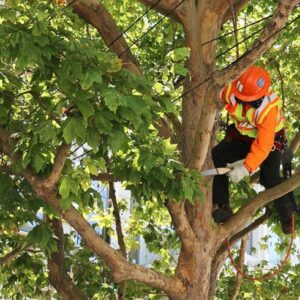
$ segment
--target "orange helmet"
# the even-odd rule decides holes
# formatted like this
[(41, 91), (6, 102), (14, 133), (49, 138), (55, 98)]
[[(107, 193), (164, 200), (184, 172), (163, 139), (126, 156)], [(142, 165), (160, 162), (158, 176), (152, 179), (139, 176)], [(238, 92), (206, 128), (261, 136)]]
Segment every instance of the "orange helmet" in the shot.
[(239, 99), (246, 102), (251, 102), (257, 100), (266, 95), (269, 89), (271, 83), (271, 79), (269, 73), (264, 69), (260, 67), (256, 66), (251, 66), (239, 77), (232, 83), (232, 90), (235, 96)]

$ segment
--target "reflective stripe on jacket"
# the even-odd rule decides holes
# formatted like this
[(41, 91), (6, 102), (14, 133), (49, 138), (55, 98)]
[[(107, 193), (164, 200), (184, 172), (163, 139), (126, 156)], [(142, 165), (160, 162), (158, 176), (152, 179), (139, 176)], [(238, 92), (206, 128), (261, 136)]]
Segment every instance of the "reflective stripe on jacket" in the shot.
[(233, 120), (237, 129), (242, 135), (246, 135), (253, 138), (257, 138), (257, 128), (259, 124), (261, 124), (264, 119), (273, 107), (278, 107), (278, 112), (276, 128), (276, 132), (280, 131), (284, 126), (284, 118), (281, 110), (282, 102), (273, 92), (265, 96), (260, 106), (257, 108), (252, 107), (250, 104), (242, 104), (237, 102), (234, 95), (231, 91), (231, 84), (227, 85), (221, 93), (222, 100), (227, 104), (225, 108), (228, 112), (230, 116)]
[(236, 128), (243, 135), (245, 135), (255, 139), (251, 146), (251, 149), (246, 158), (244, 164), (246, 166), (250, 173), (256, 170), (266, 158), (270, 152), (274, 144), (275, 133), (281, 130), (284, 126), (284, 118), (281, 110), (282, 104), (281, 100), (274, 94), (270, 93), (264, 97), (261, 104), (257, 109), (248, 104), (237, 103), (234, 95), (231, 91), (231, 84), (227, 85), (221, 93), (221, 98), (226, 104), (226, 109), (233, 120)]

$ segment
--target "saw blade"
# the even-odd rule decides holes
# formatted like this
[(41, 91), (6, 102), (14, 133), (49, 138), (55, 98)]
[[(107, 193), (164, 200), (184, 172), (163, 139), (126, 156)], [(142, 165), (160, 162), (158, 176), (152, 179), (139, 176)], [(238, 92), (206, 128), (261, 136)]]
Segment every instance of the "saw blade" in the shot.
[(202, 171), (199, 173), (203, 176), (207, 176), (222, 175), (227, 173), (233, 169), (229, 168), (213, 168), (215, 169), (204, 170), (206, 171)]

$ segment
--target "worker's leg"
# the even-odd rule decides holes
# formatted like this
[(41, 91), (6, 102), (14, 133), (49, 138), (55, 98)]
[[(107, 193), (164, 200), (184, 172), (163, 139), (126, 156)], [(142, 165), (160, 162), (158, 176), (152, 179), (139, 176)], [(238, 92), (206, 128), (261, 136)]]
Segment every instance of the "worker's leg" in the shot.
[[(280, 159), (281, 153), (277, 150), (271, 152), (267, 158), (261, 166), (260, 182), (266, 189), (271, 188), (283, 182), (283, 178), (280, 175)], [(292, 229), (292, 205), (290, 199), (286, 196), (284, 196), (279, 198), (274, 201), (274, 205), (279, 214), (280, 220), (282, 227), (283, 233), (291, 233)]]
[[(216, 168), (221, 167), (225, 167), (228, 163), (232, 163), (239, 160), (245, 158), (250, 149), (250, 143), (240, 141), (235, 139), (230, 139), (226, 138), (212, 149), (212, 157), (214, 164)], [(214, 204), (213, 217), (216, 223), (222, 223), (229, 219), (232, 214), (229, 204), (229, 180), (227, 175), (215, 175), (213, 181), (213, 202)]]
[[(225, 167), (228, 163), (232, 163), (245, 158), (250, 149), (250, 144), (246, 142), (239, 141), (235, 139), (229, 140), (225, 139), (222, 141), (212, 149), (212, 159), (216, 168), (221, 167)], [(215, 175), (213, 181), (213, 203), (220, 205), (229, 205), (229, 193), (228, 189), (229, 185), (229, 180), (227, 175)]]

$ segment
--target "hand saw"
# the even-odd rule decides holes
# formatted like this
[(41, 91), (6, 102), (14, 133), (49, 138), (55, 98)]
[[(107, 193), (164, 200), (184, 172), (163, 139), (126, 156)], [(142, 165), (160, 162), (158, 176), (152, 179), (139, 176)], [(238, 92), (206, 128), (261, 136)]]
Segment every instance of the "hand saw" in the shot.
[(227, 173), (232, 170), (232, 168), (224, 167), (222, 168), (216, 168), (203, 171), (202, 171), (199, 173), (203, 176), (207, 176), (222, 175)]

